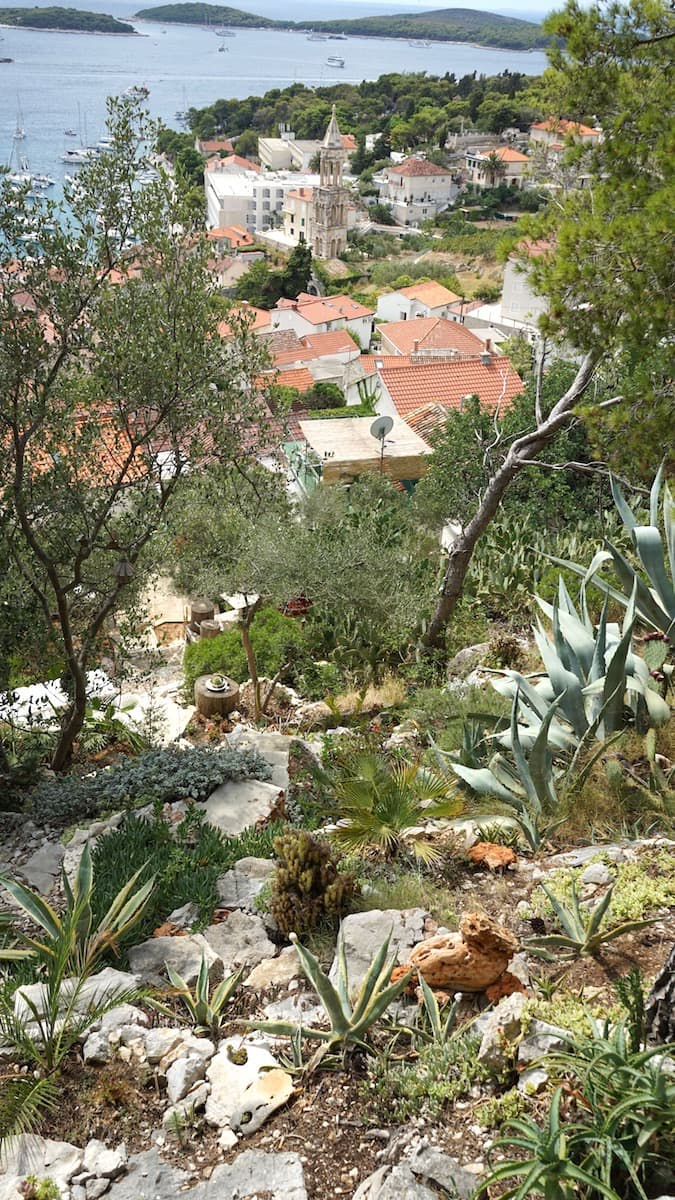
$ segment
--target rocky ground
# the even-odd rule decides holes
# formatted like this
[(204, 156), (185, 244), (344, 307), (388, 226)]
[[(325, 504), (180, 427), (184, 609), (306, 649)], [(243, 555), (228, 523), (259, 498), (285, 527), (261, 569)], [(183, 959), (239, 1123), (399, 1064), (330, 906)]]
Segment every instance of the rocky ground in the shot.
[[(449, 1195), (470, 1196), (480, 1180), (494, 1132), (478, 1121), (477, 1110), (496, 1090), (488, 1074), (510, 1069), (534, 1112), (547, 1077), (531, 1064), (560, 1039), (559, 1027), (522, 1011), (537, 988), (534, 979), (560, 976), (559, 964), (543, 964), (521, 950), (522, 940), (552, 923), (541, 911), (539, 881), (555, 879), (561, 868), (576, 870), (584, 899), (597, 903), (624, 867), (641, 863), (657, 879), (675, 843), (649, 841), (585, 847), (535, 860), (507, 853), (496, 872), (461, 855), (452, 895), (458, 914), (477, 913), (505, 929), (513, 940), (507, 967), (517, 990), (489, 1010), (483, 993), (464, 994), (459, 1019), (471, 1019), (487, 1075), (439, 1117), (428, 1117), (423, 1107), (403, 1122), (392, 1119), (380, 1103), (364, 1056), (357, 1054), (335, 1069), (303, 1074), (294, 1067), (288, 1041), (251, 1029), (248, 1020), (288, 1020), (321, 1026), (326, 1017), (300, 968), (296, 951), (276, 936), (254, 902), (274, 868), (268, 860), (245, 858), (219, 880), (220, 906), (210, 927), (192, 935), (190, 906), (171, 914), (157, 935), (130, 950), (128, 972), (106, 969), (87, 983), (77, 1003), (86, 1007), (98, 996), (131, 987), (166, 989), (167, 962), (192, 985), (204, 958), (214, 981), (243, 967), (243, 983), (218, 1034), (196, 1035), (177, 1019), (177, 1002), (162, 1014), (143, 1000), (116, 1007), (88, 1032), (63, 1074), (60, 1102), (46, 1118), (42, 1137), (26, 1136), (10, 1146), (0, 1178), (0, 1200), (30, 1197), (26, 1176), (50, 1177), (69, 1200), (166, 1200), (188, 1189), (193, 1200), (325, 1200), (333, 1196), (359, 1200), (434, 1200)], [(613, 982), (636, 964), (647, 978), (655, 976), (675, 938), (675, 895), (657, 909), (650, 927), (623, 935), (595, 957), (575, 960), (566, 967), (565, 990), (607, 1013), (615, 1001)], [(248, 780), (219, 787), (205, 804), (207, 820), (231, 835), (276, 813), (288, 787), (288, 737), (239, 727), (229, 737), (234, 746), (255, 746), (273, 769), (270, 783)], [(399, 964), (405, 965), (423, 940), (446, 933), (430, 913), (419, 908), (354, 913), (343, 922), (350, 986), (358, 986), (372, 958), (388, 934)], [(44, 895), (57, 894), (60, 869), (73, 873), (84, 844), (118, 822), (119, 814), (74, 833), (66, 845), (28, 822), (7, 831), (2, 868), (18, 875)], [(39, 1006), (41, 984), (19, 990), (16, 1002), (30, 1021), (26, 997)], [(478, 840), (472, 824), (463, 822), (456, 828), (465, 850)], [(398, 1019), (409, 1022), (417, 1004), (412, 996), (398, 1009)], [(0, 1082), (11, 1078), (17, 1067), (0, 1056)], [(381, 1033), (375, 1039), (383, 1051), (391, 1034)], [(317, 1044), (305, 1045), (305, 1063)]]

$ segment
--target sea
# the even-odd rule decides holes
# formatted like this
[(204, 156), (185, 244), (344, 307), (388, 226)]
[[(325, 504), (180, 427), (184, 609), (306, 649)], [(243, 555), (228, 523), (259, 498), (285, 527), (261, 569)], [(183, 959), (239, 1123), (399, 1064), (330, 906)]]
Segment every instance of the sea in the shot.
[[(0, 28), (0, 57), (12, 58), (12, 63), (0, 63), (0, 163), (19, 167), (22, 159), (30, 171), (48, 174), (56, 181), (49, 194), (58, 197), (68, 167), (60, 160), (66, 149), (95, 144), (105, 135), (106, 98), (139, 86), (146, 88), (149, 114), (174, 128), (182, 128), (176, 114), (226, 98), (243, 98), (300, 82), (312, 87), (373, 79), (387, 72), (470, 73), (496, 74), (506, 69), (539, 75), (547, 64), (543, 52), (520, 52), (454, 43), (433, 43), (428, 47), (414, 46), (404, 40), (349, 37), (346, 41), (310, 41), (305, 33), (238, 29), (233, 37), (218, 37), (212, 27), (174, 25), (133, 19), (134, 12), (145, 6), (141, 0), (89, 0), (82, 8), (109, 13), (133, 24), (138, 36), (51, 32)], [(343, 16), (356, 17), (382, 11), (382, 5), (324, 0), (289, 0), (283, 6), (264, 0), (250, 9), (261, 15), (303, 20)], [(344, 68), (328, 65), (330, 54), (344, 58)], [(26, 133), (22, 139), (14, 138), (18, 127)]]

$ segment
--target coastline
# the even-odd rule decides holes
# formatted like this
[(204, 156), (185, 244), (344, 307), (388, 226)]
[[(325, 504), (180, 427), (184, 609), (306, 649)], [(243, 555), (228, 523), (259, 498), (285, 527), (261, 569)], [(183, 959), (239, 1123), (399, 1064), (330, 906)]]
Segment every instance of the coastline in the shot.
[(86, 34), (92, 36), (115, 37), (119, 38), (128, 37), (145, 37), (149, 35), (145, 34), (141, 34), (136, 29), (129, 33), (113, 31), (78, 29), (66, 29), (58, 27), (51, 27), (11, 24), (0, 22), (0, 29), (7, 29), (15, 31), (60, 33), (67, 34)]
[[(519, 54), (546, 53), (546, 46), (519, 48), (500, 45), (437, 38), (431, 40), (431, 45), (440, 45), (469, 47), (480, 50), (491, 50)], [(281, 29), (264, 26), (248, 26), (230, 26), (235, 33), (256, 32), (291, 34), (297, 34), (309, 37), (313, 31), (311, 28), (293, 28)], [(407, 43), (412, 39), (407, 35), (403, 36), (378, 34), (350, 33), (341, 36), (349, 42), (364, 39), (369, 41), (378, 40), (398, 43)], [(160, 26), (174, 26), (188, 28), (207, 28), (199, 21), (154, 20), (149, 17), (134, 16), (133, 20), (143, 24), (151, 23)]]

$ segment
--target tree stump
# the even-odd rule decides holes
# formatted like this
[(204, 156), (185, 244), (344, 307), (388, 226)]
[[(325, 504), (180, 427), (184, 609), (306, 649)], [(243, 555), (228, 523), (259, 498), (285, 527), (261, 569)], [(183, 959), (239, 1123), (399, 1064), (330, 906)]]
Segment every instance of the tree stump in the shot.
[(230, 679), (226, 679), (227, 687), (222, 690), (214, 690), (208, 687), (212, 675), (203, 675), (196, 680), (194, 690), (195, 704), (199, 713), (206, 717), (221, 716), (226, 716), (238, 707), (240, 691), (238, 685)]
[(197, 599), (191, 602), (190, 609), (190, 628), (196, 633), (200, 633), (200, 626), (202, 621), (213, 619), (215, 612), (214, 605), (209, 600)]
[(200, 628), (199, 630), (201, 638), (213, 638), (219, 635), (221, 631), (220, 625), (214, 620), (206, 619), (201, 621)]

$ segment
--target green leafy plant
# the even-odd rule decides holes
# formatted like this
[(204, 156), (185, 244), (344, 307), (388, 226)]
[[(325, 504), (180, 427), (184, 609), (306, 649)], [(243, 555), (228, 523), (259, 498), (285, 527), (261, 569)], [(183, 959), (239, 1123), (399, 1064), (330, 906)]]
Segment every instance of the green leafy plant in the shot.
[(529, 1200), (534, 1195), (541, 1194), (545, 1200), (573, 1200), (580, 1195), (604, 1197), (608, 1200), (622, 1200), (613, 1189), (595, 1178), (571, 1157), (568, 1147), (570, 1139), (575, 1135), (577, 1128), (561, 1121), (560, 1110), (563, 1092), (559, 1086), (553, 1094), (546, 1127), (542, 1128), (532, 1119), (526, 1117), (513, 1119), (507, 1122), (507, 1128), (514, 1131), (496, 1141), (490, 1153), (490, 1159), (495, 1151), (520, 1151), (524, 1157), (503, 1162), (491, 1169), (478, 1194), (485, 1198), (496, 1183), (520, 1177), (523, 1181), (501, 1193), (502, 1200)]
[(43, 822), (60, 822), (84, 820), (103, 811), (130, 806), (140, 799), (164, 803), (181, 800), (204, 801), (219, 786), (226, 781), (247, 778), (270, 779), (270, 766), (253, 750), (235, 750), (228, 748), (212, 750), (201, 748), (185, 750), (167, 748), (147, 752), (82, 777), (73, 776), (45, 781), (39, 785), (31, 795), (31, 805), (35, 820)]
[(403, 1123), (422, 1117), (426, 1120), (437, 1120), (447, 1114), (453, 1102), (468, 1094), (476, 1083), (488, 1077), (487, 1069), (476, 1059), (480, 1040), (470, 1033), (447, 1038), (441, 1042), (433, 1041), (422, 1044), (412, 1058), (390, 1050), (381, 1053), (369, 1060), (367, 1084), (363, 1088), (364, 1108), (370, 1120), (379, 1124)]
[(64, 870), (62, 881), (66, 908), (60, 914), (37, 892), (8, 876), (0, 876), (0, 881), (23, 912), (39, 931), (34, 935), (20, 928), (16, 930), (17, 946), (0, 949), (0, 959), (15, 959), (32, 956), (49, 969), (52, 963), (63, 959), (64, 967), (85, 978), (91, 974), (106, 954), (118, 952), (121, 940), (140, 920), (155, 882), (154, 875), (134, 891), (142, 873), (139, 869), (116, 894), (104, 914), (95, 923), (92, 905), (94, 882), (90, 845), (85, 843), (72, 887)]
[(291, 831), (274, 841), (274, 849), (278, 864), (271, 885), (269, 909), (282, 933), (287, 934), (293, 931), (301, 935), (315, 928), (324, 921), (337, 921), (345, 914), (356, 891), (356, 879), (352, 872), (339, 872), (335, 852), (326, 841), (313, 837), (306, 830)]
[[(167, 962), (166, 967), (167, 975), (175, 996), (180, 999), (186, 1009), (188, 1022), (198, 1032), (217, 1034), (223, 1022), (226, 1008), (233, 996), (244, 974), (244, 968), (225, 977), (213, 990), (209, 979), (209, 970), (205, 958), (202, 959), (194, 990)], [(173, 1011), (155, 1000), (154, 1006), (167, 1015), (174, 1016)]]
[(28, 1175), (22, 1182), (19, 1189), (24, 1200), (60, 1200), (61, 1192), (57, 1184), (52, 1178), (48, 1176), (42, 1178), (32, 1175)]
[[(418, 980), (421, 992), (420, 1018), (413, 1029), (413, 1043), (416, 1047), (422, 1044), (429, 1044), (442, 1045), (452, 1037), (457, 1036), (456, 1021), (460, 1001), (456, 1000), (449, 1005), (441, 1008), (433, 991), (429, 986), (421, 973), (418, 973)], [(466, 1025), (462, 1031), (466, 1030)]]
[(591, 911), (581, 904), (575, 880), (571, 880), (569, 906), (560, 900), (544, 883), (540, 885), (547, 897), (562, 928), (563, 933), (527, 938), (525, 944), (533, 951), (555, 951), (557, 956), (563, 954), (569, 957), (593, 955), (604, 945), (627, 933), (649, 926), (654, 920), (627, 921), (607, 927), (602, 924), (609, 911), (615, 884), (611, 885), (598, 905)]
[(334, 789), (339, 808), (340, 822), (332, 837), (349, 851), (358, 851), (372, 845), (388, 856), (409, 850), (424, 863), (439, 862), (441, 851), (415, 831), (424, 821), (457, 816), (464, 808), (463, 800), (454, 792), (448, 777), (416, 764), (401, 762), (391, 764), (383, 754), (365, 753), (356, 756), (336, 779)]
[(646, 1043), (646, 1022), (644, 980), (642, 973), (638, 967), (633, 967), (629, 973), (621, 979), (617, 979), (614, 986), (618, 1000), (627, 1014), (625, 1023), (631, 1052), (638, 1053)]
[[(307, 649), (307, 637), (300, 622), (270, 606), (259, 609), (251, 625), (250, 635), (259, 673), (273, 678), (286, 664), (293, 664), (301, 660)], [(191, 701), (195, 681), (200, 675), (220, 673), (242, 684), (249, 676), (248, 665), (239, 630), (235, 627), (224, 631), (213, 638), (203, 639), (186, 647), (184, 661), (185, 691)]]
[[(323, 1045), (308, 1065), (309, 1070), (314, 1069), (328, 1053), (339, 1048), (359, 1047), (368, 1050), (367, 1036), (371, 1028), (408, 984), (412, 971), (408, 972), (394, 984), (389, 982), (396, 959), (396, 954), (389, 955), (390, 935), (377, 952), (366, 973), (355, 1001), (351, 1001), (343, 932), (341, 927), (337, 944), (337, 978), (334, 986), (314, 955), (291, 934), (303, 971), (319, 998), (330, 1023), (330, 1030), (305, 1028), (305, 1037), (321, 1041)], [(298, 1026), (287, 1022), (253, 1022), (252, 1027), (276, 1036), (293, 1036)]]

